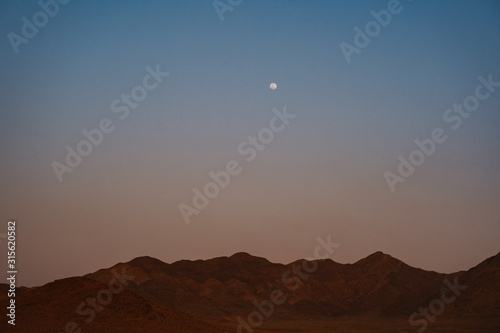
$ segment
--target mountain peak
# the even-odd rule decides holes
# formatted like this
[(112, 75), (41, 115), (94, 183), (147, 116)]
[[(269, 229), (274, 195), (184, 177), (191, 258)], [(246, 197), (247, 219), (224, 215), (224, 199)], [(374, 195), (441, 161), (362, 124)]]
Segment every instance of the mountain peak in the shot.
[(246, 252), (237, 252), (230, 256), (229, 259), (236, 261), (247, 262), (262, 262), (269, 263), (269, 262), (266, 258), (255, 256), (252, 255)]
[(257, 258), (253, 256), (246, 252), (237, 252), (230, 256), (230, 258), (235, 259), (248, 259)]
[(158, 259), (148, 256), (141, 256), (133, 259), (127, 263), (125, 264), (132, 265), (143, 267), (148, 267), (160, 265), (165, 265), (165, 263)]
[(383, 259), (388, 257), (392, 257), (388, 254), (386, 254), (381, 251), (377, 251), (375, 252), (369, 256), (367, 257), (374, 257), (372, 258)]
[(394, 258), (391, 256), (380, 251), (378, 251), (356, 262), (355, 265), (365, 265), (381, 263), (388, 262), (386, 263), (396, 262), (400, 262), (399, 260)]

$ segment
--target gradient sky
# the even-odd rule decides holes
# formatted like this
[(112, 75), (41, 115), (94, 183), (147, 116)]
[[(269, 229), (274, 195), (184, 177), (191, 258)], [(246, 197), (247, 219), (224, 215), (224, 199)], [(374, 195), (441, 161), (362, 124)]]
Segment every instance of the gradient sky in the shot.
[[(206, 259), (242, 251), (283, 263), (311, 256), (318, 237), (330, 236), (341, 245), (330, 258), (348, 264), (380, 250), (417, 267), (446, 273), (467, 269), (500, 251), (500, 154), (500, 87), (454, 132), (442, 119), (444, 111), (473, 93), (480, 75), (500, 81), (500, 3), (496, 1), (400, 1), (403, 9), (348, 65), (338, 45), (343, 41), (352, 44), (356, 26), (362, 27), (372, 19), (369, 11), (387, 9), (387, 1), (244, 1), (220, 20), (211, 1), (113, 1), (70, 1), (15, 54), (6, 35), (11, 32), (21, 34), (22, 16), (30, 18), (40, 9), (36, 1), (3, 1), (0, 5), (0, 175), (0, 211), (3, 224), (14, 217), (18, 222), (18, 285), (39, 285), (64, 277), (81, 275), (147, 254), (169, 263), (181, 259)], [(187, 226), (178, 210), (179, 203), (191, 203), (194, 187), (201, 188), (210, 180), (208, 172), (221, 170), (233, 158), (241, 163), (243, 171)], [(382, 174), (387, 170), (396, 172), (398, 154), (406, 157), (416, 147), (413, 140), (428, 138), (435, 127), (443, 127), (450, 138), (392, 193)], [(73, 147), (83, 138), (82, 129), (94, 129), (102, 118), (110, 118), (116, 127), (61, 184), (50, 165), (54, 161), (64, 162), (66, 145)], [(297, 116), (250, 164), (236, 151), (239, 144), (268, 124), (274, 108), (285, 108)], [(122, 122), (111, 110), (110, 103), (142, 82), (147, 66), (157, 66), (171, 74)], [(275, 91), (268, 89), (271, 82), (279, 84)], [(6, 254), (5, 240), (0, 247)]]

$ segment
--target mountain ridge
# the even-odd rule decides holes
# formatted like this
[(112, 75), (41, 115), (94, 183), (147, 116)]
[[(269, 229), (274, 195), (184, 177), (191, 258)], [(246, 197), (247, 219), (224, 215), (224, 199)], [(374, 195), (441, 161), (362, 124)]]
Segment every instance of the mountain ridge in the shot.
[[(500, 311), (500, 253), (485, 260), (466, 271), (444, 274), (413, 267), (383, 252), (378, 251), (351, 264), (340, 264), (330, 259), (308, 260), (302, 259), (287, 264), (273, 263), (266, 259), (240, 251), (232, 255), (203, 260), (180, 260), (170, 264), (149, 256), (142, 256), (82, 276), (56, 280), (43, 286), (30, 288), (20, 287), (18, 296), (19, 318), (27, 322), (37, 322), (46, 318), (46, 327), (56, 331), (63, 323), (55, 317), (54, 313), (62, 313), (76, 321), (74, 309), (82, 299), (110, 286), (111, 281), (116, 281), (117, 272), (133, 278), (109, 306), (105, 316), (88, 325), (98, 330), (110, 326), (112, 331), (118, 331), (119, 323), (110, 318), (125, 316), (134, 318), (131, 328), (144, 318), (144, 325), (154, 333), (162, 327), (170, 327), (185, 332), (200, 330), (207, 332), (222, 332), (224, 325), (231, 325), (256, 310), (256, 303), (262, 304), (270, 299), (273, 292), (279, 289), (286, 301), (274, 308), (270, 321), (283, 320), (326, 320), (332, 318), (367, 316), (382, 318), (404, 319), (446, 293), (446, 283), (456, 281), (466, 287), (453, 303), (447, 305), (441, 317), (456, 320), (465, 318), (494, 321)], [(6, 305), (6, 284), (0, 284), (0, 306)], [(45, 299), (49, 299), (50, 308), (56, 312), (47, 312)], [(103, 318), (111, 320), (108, 325)]]

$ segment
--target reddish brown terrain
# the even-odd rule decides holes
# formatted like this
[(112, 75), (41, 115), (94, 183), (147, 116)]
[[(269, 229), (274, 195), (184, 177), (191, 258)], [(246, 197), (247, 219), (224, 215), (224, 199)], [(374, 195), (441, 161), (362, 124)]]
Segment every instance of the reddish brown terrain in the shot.
[[(414, 268), (386, 254), (377, 252), (353, 264), (340, 264), (328, 259), (305, 263), (301, 260), (287, 265), (272, 263), (265, 259), (242, 253), (208, 260), (182, 261), (169, 264), (150, 257), (142, 257), (84, 276), (58, 280), (40, 287), (19, 288), (16, 299), (17, 309), (16, 326), (7, 325), (5, 319), (0, 322), (0, 332), (80, 332), (149, 332), (257, 332), (266, 330), (276, 332), (416, 332), (421, 328), (428, 332), (500, 332), (500, 253), (465, 272), (442, 274)], [(436, 303), (443, 295), (452, 300), (431, 321), (417, 315), (411, 325), (408, 320), (411, 314)], [(103, 305), (95, 304), (95, 312), (88, 304), (82, 307), (83, 315), (77, 314), (77, 306), (89, 299), (97, 298), (107, 303)], [(7, 286), (3, 283), (0, 287), (0, 305), (4, 310), (7, 305)], [(120, 272), (131, 277), (122, 291), (116, 276)], [(464, 286), (454, 293), (445, 285), (444, 280)]]

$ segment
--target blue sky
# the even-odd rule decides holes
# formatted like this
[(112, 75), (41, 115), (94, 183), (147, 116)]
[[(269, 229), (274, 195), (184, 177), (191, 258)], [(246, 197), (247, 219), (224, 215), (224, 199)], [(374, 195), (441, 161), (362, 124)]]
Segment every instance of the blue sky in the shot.
[[(35, 0), (0, 4), (0, 94), (1, 218), (19, 219), (20, 259), (25, 271), (23, 284), (39, 284), (70, 275), (82, 274), (145, 254), (167, 261), (215, 257), (243, 251), (285, 263), (309, 255), (317, 236), (331, 235), (341, 246), (334, 261), (352, 262), (380, 249), (417, 267), (446, 272), (465, 269), (498, 252), (499, 210), (496, 203), (500, 193), (498, 142), (500, 92), (494, 92), (457, 131), (446, 130), (449, 138), (392, 194), (382, 174), (387, 170), (396, 172), (398, 155), (407, 156), (415, 147), (414, 140), (427, 138), (435, 127), (444, 127), (443, 112), (473, 93), (480, 75), (500, 81), (500, 4), (494, 1), (401, 1), (402, 10), (348, 65), (339, 46), (342, 41), (353, 44), (354, 30), (373, 20), (369, 12), (387, 9), (387, 1), (354, 2), (344, 1), (244, 1), (220, 20), (211, 1), (109, 1), (105, 3), (70, 1), (15, 54), (7, 36), (11, 32), (21, 35), (22, 17), (30, 19), (41, 9)], [(284, 109), (298, 116), (252, 163), (243, 165), (243, 172), (187, 226), (179, 213), (178, 204), (192, 200), (192, 189), (209, 182), (208, 172), (221, 170), (230, 159), (244, 160), (236, 151), (239, 143), (269, 124), (273, 108)], [(116, 128), (61, 184), (50, 165), (52, 161), (64, 162), (66, 145), (75, 147), (84, 137), (80, 131), (94, 129), (102, 118), (111, 118)], [(158, 65), (170, 75), (122, 122), (110, 109), (110, 103), (142, 82), (146, 68)], [(270, 82), (277, 82), (277, 90), (269, 90)]]

